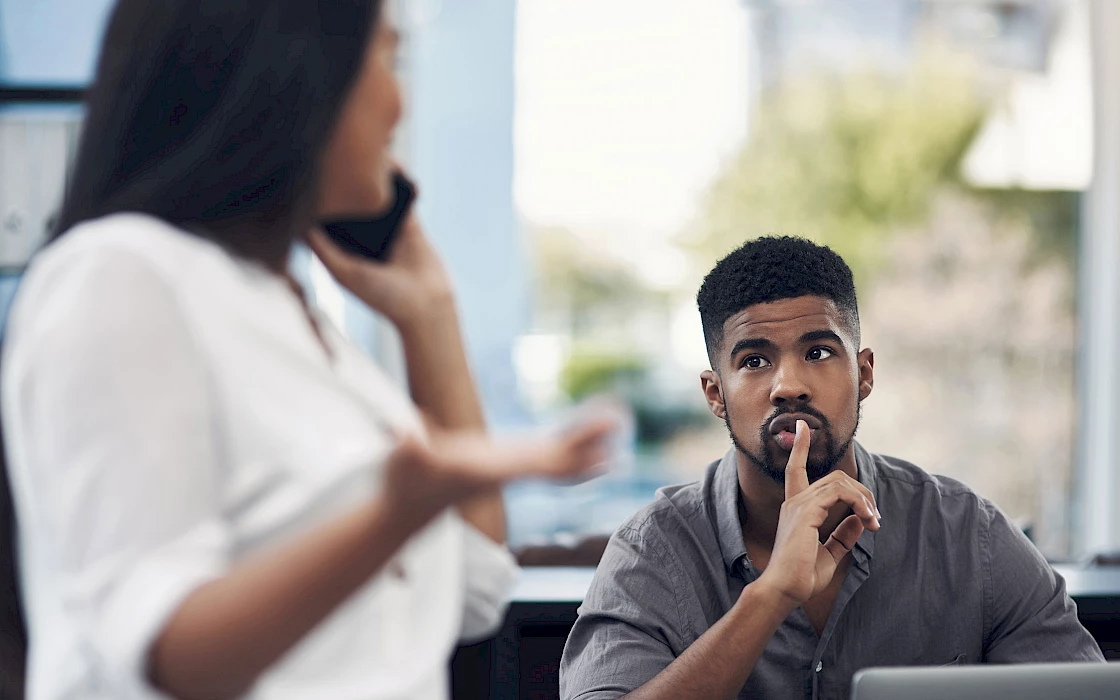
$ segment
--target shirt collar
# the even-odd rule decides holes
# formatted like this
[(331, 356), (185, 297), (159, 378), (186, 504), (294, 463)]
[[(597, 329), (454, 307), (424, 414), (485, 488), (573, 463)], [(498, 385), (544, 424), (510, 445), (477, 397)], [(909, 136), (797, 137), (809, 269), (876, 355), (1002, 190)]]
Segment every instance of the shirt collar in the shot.
[[(736, 574), (739, 562), (748, 556), (743, 538), (739, 510), (742, 501), (737, 472), (737, 451), (732, 447), (720, 461), (713, 476), (711, 491), (714, 504), (714, 515), (717, 537), (727, 572), (732, 575)], [(853, 442), (859, 482), (869, 489), (878, 503), (876, 464), (874, 457), (858, 443)], [(866, 529), (857, 542), (854, 555), (858, 564), (866, 566), (866, 561), (873, 556), (876, 533)]]
[(724, 456), (718, 465), (713, 478), (712, 489), (717, 537), (728, 575), (736, 575), (740, 559), (746, 558), (747, 554), (743, 537), (739, 513), (741, 498), (737, 469), (737, 451), (733, 446)]
[[(857, 467), (858, 481), (871, 491), (876, 503), (879, 503), (880, 495), (877, 488), (877, 472), (878, 464), (874, 457), (857, 442), (853, 442)], [(857, 561), (862, 565), (866, 565), (866, 559), (870, 559), (873, 555), (876, 532), (865, 529), (857, 542), (854, 552)], [(865, 556), (861, 557), (860, 552)]]

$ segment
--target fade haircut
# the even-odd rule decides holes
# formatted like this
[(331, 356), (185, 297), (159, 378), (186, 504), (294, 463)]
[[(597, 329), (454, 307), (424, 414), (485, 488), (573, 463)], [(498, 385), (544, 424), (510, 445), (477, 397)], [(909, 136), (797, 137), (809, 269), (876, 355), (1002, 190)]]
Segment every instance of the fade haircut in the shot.
[(798, 237), (761, 237), (749, 241), (720, 260), (704, 279), (697, 296), (697, 300), (709, 358), (713, 369), (717, 369), (716, 356), (723, 339), (724, 324), (730, 317), (753, 305), (806, 296), (817, 296), (832, 300), (843, 315), (858, 349), (860, 338), (857, 298), (851, 270), (841, 257), (829, 248)]

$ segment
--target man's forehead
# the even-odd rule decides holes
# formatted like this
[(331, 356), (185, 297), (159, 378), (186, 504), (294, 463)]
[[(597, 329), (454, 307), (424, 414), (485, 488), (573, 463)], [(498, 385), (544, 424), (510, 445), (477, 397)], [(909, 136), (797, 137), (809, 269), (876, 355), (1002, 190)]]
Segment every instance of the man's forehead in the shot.
[(765, 331), (777, 331), (785, 327), (799, 328), (806, 326), (827, 327), (838, 331), (845, 329), (843, 314), (834, 301), (825, 297), (813, 296), (803, 296), (795, 298), (751, 305), (728, 318), (724, 325), (725, 334), (738, 336)]

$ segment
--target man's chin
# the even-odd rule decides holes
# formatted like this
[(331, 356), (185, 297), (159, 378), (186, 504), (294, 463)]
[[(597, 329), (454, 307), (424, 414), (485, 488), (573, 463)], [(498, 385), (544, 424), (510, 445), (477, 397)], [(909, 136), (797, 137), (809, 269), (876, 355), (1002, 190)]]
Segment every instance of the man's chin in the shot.
[(825, 463), (817, 464), (809, 463), (806, 468), (809, 482), (812, 483), (826, 476), (836, 468), (837, 464), (831, 464)]
[[(786, 467), (790, 456), (790, 452), (778, 449), (766, 451), (766, 459), (760, 459), (751, 454), (747, 454), (751, 461), (762, 473), (780, 484), (784, 484)], [(810, 453), (806, 466), (806, 470), (809, 482), (812, 483), (828, 475), (838, 466), (838, 461), (829, 461), (826, 455), (823, 459)]]
[[(822, 445), (821, 450), (815, 446), (811, 447), (807, 459), (806, 469), (811, 472), (815, 469), (822, 469), (829, 470), (829, 455)], [(767, 456), (771, 463), (784, 471), (789, 461), (792, 451), (783, 449), (776, 445), (772, 445), (766, 450)]]
[[(764, 475), (781, 485), (785, 483), (785, 470), (792, 451), (782, 449), (774, 440), (765, 441), (761, 446), (762, 450), (758, 453), (748, 449), (737, 439), (728, 422), (728, 431), (734, 446), (742, 454)], [(810, 484), (827, 475), (839, 464), (839, 460), (829, 460), (826, 449), (823, 454), (816, 454), (822, 451), (815, 446), (810, 448), (806, 469)]]

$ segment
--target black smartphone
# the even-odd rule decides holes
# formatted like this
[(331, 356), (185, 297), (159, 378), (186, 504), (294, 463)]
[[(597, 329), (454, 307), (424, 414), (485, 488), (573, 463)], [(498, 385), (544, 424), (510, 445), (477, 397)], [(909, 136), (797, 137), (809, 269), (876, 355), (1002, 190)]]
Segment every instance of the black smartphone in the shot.
[(402, 173), (397, 171), (391, 176), (395, 199), (387, 212), (373, 218), (348, 218), (321, 222), (324, 229), (335, 243), (351, 254), (379, 262), (385, 262), (391, 254), (393, 244), (397, 237), (416, 195), (415, 185)]

